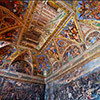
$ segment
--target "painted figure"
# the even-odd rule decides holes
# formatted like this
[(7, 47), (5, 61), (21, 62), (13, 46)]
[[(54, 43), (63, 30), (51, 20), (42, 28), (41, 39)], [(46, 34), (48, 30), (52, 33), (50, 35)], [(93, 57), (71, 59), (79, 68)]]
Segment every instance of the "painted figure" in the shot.
[(25, 14), (29, 1), (30, 0), (18, 0), (20, 1), (16, 0), (12, 1), (7, 0), (5, 1), (0, 1), (0, 5), (5, 7), (11, 11), (22, 20)]
[(3, 88), (1, 92), (1, 96), (2, 100), (43, 100), (44, 98), (44, 85), (40, 84), (30, 83), (21, 82), (8, 79), (5, 79), (3, 86)]
[(14, 62), (13, 62), (10, 67), (10, 70), (16, 72), (22, 73), (30, 75), (33, 73), (31, 73), (32, 69), (31, 67), (26, 61), (22, 60), (18, 60)]
[(95, 20), (100, 20), (100, 15), (99, 17), (100, 11), (100, 1), (98, 0), (97, 1), (91, 0), (81, 0), (83, 1), (79, 1), (78, 8), (79, 15), (78, 13), (79, 20), (80, 19), (95, 19), (93, 20), (97, 19)]
[(15, 52), (17, 51), (16, 48), (10, 45), (0, 48), (0, 65), (2, 65), (7, 59), (8, 58)]
[(98, 41), (100, 40), (100, 32), (98, 31), (94, 31), (90, 33), (86, 39), (86, 44), (88, 49), (90, 47)]
[(73, 45), (71, 46), (67, 49), (66, 50), (63, 56), (63, 62), (66, 63), (74, 58), (79, 55), (80, 55), (80, 50), (77, 46)]
[(80, 43), (81, 41), (80, 36), (78, 32), (78, 30), (76, 26), (73, 18), (66, 24), (66, 25), (63, 29), (58, 35), (58, 37), (63, 37), (74, 40)]
[(15, 29), (1, 34), (0, 35), (0, 40), (2, 40), (7, 41), (13, 43), (11, 42), (15, 43), (17, 40), (18, 35), (19, 33), (19, 29)]

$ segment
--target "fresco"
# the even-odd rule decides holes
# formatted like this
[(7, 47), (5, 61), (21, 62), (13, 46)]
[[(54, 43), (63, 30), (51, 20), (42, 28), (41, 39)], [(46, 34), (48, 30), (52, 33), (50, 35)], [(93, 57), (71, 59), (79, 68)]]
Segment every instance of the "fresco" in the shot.
[(75, 22), (73, 18), (72, 17), (69, 21), (64, 27), (61, 31), (57, 36), (59, 37), (63, 37), (69, 39), (76, 41), (79, 43), (81, 42), (80, 36), (78, 31), (78, 27), (77, 29)]
[(0, 66), (4, 65), (3, 64), (3, 62), (4, 64), (7, 59), (8, 58), (15, 52), (18, 50), (14, 47), (15, 46), (10, 45), (0, 48)]
[(90, 33), (86, 39), (86, 44), (88, 49), (90, 47), (98, 41), (100, 40), (100, 32), (98, 31), (94, 31)]
[(45, 100), (99, 100), (100, 98), (100, 57), (88, 63), (82, 67), (79, 68), (71, 71), (67, 73), (60, 78), (51, 82), (46, 85), (45, 94)]
[(92, 29), (93, 29), (91, 26), (82, 22), (79, 22), (80, 28), (81, 26), (81, 31), (82, 31), (84, 38), (88, 32)]
[(64, 65), (68, 63), (70, 63), (70, 61), (74, 58), (75, 58), (81, 54), (82, 51), (83, 53), (86, 49), (86, 45), (84, 43), (80, 45), (75, 43), (76, 42), (72, 41), (60, 38), (59, 39), (58, 37), (54, 39), (54, 42), (51, 42), (49, 46), (44, 50), (44, 52), (48, 57), (48, 58), (52, 65), (52, 71), (53, 73), (58, 69), (62, 67)]
[(26, 49), (21, 48), (20, 47), (20, 51), (22, 52)]
[(32, 58), (30, 50), (23, 50), (23, 52), (22, 52), (18, 55), (17, 56), (14, 60), (16, 61), (17, 60), (23, 60), (29, 63), (32, 63)]
[[(60, 58), (62, 56), (64, 52), (67, 47), (73, 44), (80, 45), (75, 43), (75, 42), (68, 40), (65, 38), (65, 39), (60, 37), (56, 37), (54, 40), (58, 49), (58, 53), (60, 54)], [(81, 45), (82, 45), (82, 44), (81, 43)]]
[[(15, 17), (13, 14), (8, 11), (8, 9), (3, 8), (5, 7), (0, 7), (0, 32), (4, 33), (5, 32), (13, 29), (19, 26), (21, 26), (22, 23), (16, 18)], [(1, 1), (0, 0), (0, 2), (1, 2)]]
[[(22, 55), (21, 59), (22, 57), (24, 60), (30, 62), (28, 63), (32, 63), (32, 59), (31, 52), (29, 51), (25, 51), (27, 52), (22, 53), (21, 57)], [(24, 57), (25, 58), (23, 58), (23, 57)]]
[[(84, 75), (89, 72), (90, 74), (91, 72), (90, 71), (97, 69), (99, 69), (100, 67), (99, 68), (100, 63), (99, 60), (100, 62), (100, 57), (97, 58), (92, 61), (91, 61), (83, 66), (73, 70), (64, 75), (59, 79), (56, 81), (54, 82), (57, 83), (61, 84), (64, 83), (68, 83), (74, 80), (83, 75)], [(82, 64), (78, 65), (81, 66), (81, 65)], [(71, 74), (72, 73), (74, 74)]]
[(36, 54), (35, 52), (31, 51), (32, 55), (32, 56)]
[(44, 53), (47, 55), (52, 65), (55, 61), (60, 60), (59, 55), (57, 51), (57, 50), (56, 46), (54, 42), (51, 42), (50, 44), (46, 49)]
[[(50, 0), (46, 1), (47, 2), (43, 1), (39, 1), (35, 10), (32, 16), (32, 18), (27, 32), (23, 34), (23, 39), (22, 37), (21, 43), (22, 45), (26, 45), (27, 43), (27, 46), (33, 48), (35, 48), (39, 50), (44, 44), (54, 31), (54, 29), (55, 31), (57, 27), (66, 15), (69, 15), (63, 11), (57, 4)], [(31, 36), (33, 36), (35, 41), (32, 41), (32, 37)], [(28, 36), (27, 35), (28, 31), (30, 36), (30, 37)], [(32, 43), (34, 46), (32, 47)]]
[(92, 21), (90, 22), (88, 23), (99, 30), (100, 30), (100, 22), (98, 21)]
[(67, 2), (72, 8), (73, 6), (73, 0), (65, 0), (66, 4)]
[(80, 55), (81, 51), (80, 51), (79, 47), (75, 46), (77, 45), (71, 45), (73, 46), (69, 46), (64, 53), (63, 56), (62, 60), (64, 64), (68, 62), (79, 55)]
[[(33, 76), (37, 76), (38, 72), (38, 69), (37, 64), (33, 64)], [(39, 72), (43, 74), (40, 70)]]
[(44, 55), (38, 55), (36, 56), (37, 64), (38, 69), (37, 67), (38, 73), (38, 74), (46, 76), (49, 74), (50, 74), (50, 68), (51, 70), (50, 65), (50, 64), (46, 56)]
[(56, 44), (58, 48), (59, 53), (62, 54), (68, 45), (68, 42), (66, 40), (59, 38), (55, 38)]
[(5, 46), (10, 44), (9, 43), (4, 41), (0, 41), (0, 48), (1, 48)]
[(10, 69), (12, 71), (21, 73), (29, 75), (32, 75), (32, 66), (31, 68), (30, 64), (23, 60), (17, 60), (15, 61), (11, 64)]
[(7, 32), (0, 34), (0, 40), (3, 41), (1, 40), (13, 43), (16, 43), (19, 33), (20, 29), (15, 29), (11, 30)]
[(52, 66), (52, 73), (56, 72), (56, 71), (62, 67), (62, 62), (55, 62)]
[(80, 22), (84, 23), (86, 26), (86, 24), (92, 28), (94, 28), (100, 30), (100, 24), (99, 20), (80, 20)]
[[(0, 53), (0, 64), (1, 68), (8, 69), (12, 71), (21, 73), (29, 75), (37, 75), (41, 77), (42, 76), (46, 77), (60, 69), (64, 64), (71, 64), (71, 62), (76, 63), (81, 60), (93, 53), (95, 50), (88, 53), (84, 55), (82, 53), (87, 49), (95, 44), (99, 43), (99, 33), (100, 27), (99, 16), (99, 8), (100, 2), (97, 0), (98, 1), (92, 0), (84, 0), (80, 1), (66, 0), (62, 1), (56, 0), (40, 0), (35, 2), (34, 0), (33, 1), (27, 0), (9, 0), (3, 1), (5, 0), (1, 1), (0, 2)], [(16, 53), (12, 56), (13, 52), (17, 52), (15, 51), (17, 50), (13, 51), (11, 46), (11, 52), (8, 52), (7, 49), (1, 49), (7, 47), (6, 45), (11, 44), (9, 43), (16, 45), (17, 48), (18, 46), (18, 52)], [(14, 59), (13, 63), (12, 64), (9, 69), (9, 63)], [(80, 57), (78, 56), (82, 54), (83, 55), (81, 59), (77, 59), (76, 57)], [(27, 18), (26, 19), (25, 25), (23, 25), (24, 21), (23, 18)], [(29, 7), (32, 6), (32, 9)], [(7, 52), (7, 54), (5, 53), (3, 52)], [(76, 60), (78, 61), (73, 61)], [(21, 65), (23, 64), (24, 66)]]
[(28, 4), (30, 0), (14, 0), (10, 1), (8, 0), (4, 1), (5, 0), (1, 1), (0, 2), (0, 6), (6, 7), (8, 9), (12, 12), (22, 20), (23, 20), (24, 16), (28, 6)]
[(86, 44), (84, 43), (80, 45), (82, 51), (84, 52), (86, 49)]
[(0, 95), (1, 100), (44, 100), (44, 85), (40, 84), (32, 83), (28, 83), (17, 81), (12, 80), (8, 79), (5, 78), (3, 82), (3, 85), (2, 82), (2, 77), (0, 77), (0, 83), (1, 85), (2, 83), (2, 87), (0, 87), (1, 88)]
[[(2, 91), (3, 80), (5, 79), (3, 77), (0, 77), (0, 94), (1, 94), (1, 91)], [(0, 95), (1, 96), (1, 95)]]
[(100, 11), (100, 1), (96, 0), (97, 1), (93, 0), (81, 0), (83, 1), (79, 1), (77, 7), (77, 15), (80, 20), (84, 19), (95, 20), (100, 20), (100, 15), (99, 17)]

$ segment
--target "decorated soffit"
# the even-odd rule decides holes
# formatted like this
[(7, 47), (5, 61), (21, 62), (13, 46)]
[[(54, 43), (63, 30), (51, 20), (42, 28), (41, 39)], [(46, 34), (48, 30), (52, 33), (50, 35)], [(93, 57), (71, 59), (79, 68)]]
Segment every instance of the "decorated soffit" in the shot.
[(96, 44), (99, 43), (100, 35), (100, 2), (97, 0), (98, 1), (90, 0), (77, 0), (79, 1), (71, 0), (5, 0), (1, 1), (0, 2), (0, 68), (3, 70), (8, 70), (17, 74), (33, 76), (45, 77), (49, 76), (53, 74), (59, 70), (65, 65), (69, 63), (70, 64), (81, 55), (86, 51), (88, 50)]

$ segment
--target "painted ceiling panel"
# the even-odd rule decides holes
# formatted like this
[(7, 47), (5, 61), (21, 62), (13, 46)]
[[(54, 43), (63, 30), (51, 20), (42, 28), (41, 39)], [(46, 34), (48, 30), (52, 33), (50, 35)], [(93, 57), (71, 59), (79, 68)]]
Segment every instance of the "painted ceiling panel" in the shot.
[(50, 74), (50, 68), (51, 70), (50, 66), (51, 67), (47, 57), (44, 55), (38, 55), (37, 57), (36, 55), (37, 65), (38, 68), (36, 69), (38, 70), (38, 74), (46, 76), (49, 74)]
[(11, 55), (17, 51), (16, 47), (15, 47), (12, 45), (5, 45), (4, 47), (0, 48), (0, 68), (7, 69), (9, 68), (5, 66), (3, 66), (5, 62), (6, 63), (10, 61), (7, 61), (8, 57), (9, 59)]
[(63, 55), (63, 59), (62, 57), (63, 61), (64, 65), (65, 63), (70, 61), (74, 58), (81, 54), (80, 48), (75, 45), (72, 45), (68, 47), (65, 51)]
[(60, 38), (55, 38), (56, 44), (59, 52), (62, 56), (62, 54), (67, 46), (72, 42), (68, 42), (66, 39)]
[(3, 0), (1, 2), (0, 0), (0, 5), (3, 6), (8, 9), (12, 12), (22, 20), (23, 20), (23, 19), (25, 15), (25, 13), (26, 11), (30, 0), (5, 0), (7, 1)]
[(64, 27), (58, 35), (58, 37), (62, 37), (73, 40), (79, 43), (81, 43), (81, 40), (79, 32), (74, 18), (70, 18), (72, 19), (69, 19), (68, 23), (64, 25)]
[(50, 44), (44, 52), (48, 57), (50, 60), (50, 61), (52, 65), (55, 61), (60, 60), (59, 55), (57, 51), (57, 48), (54, 42), (51, 42)]
[[(97, 0), (98, 1), (92, 0), (80, 0), (76, 1), (72, 0), (32, 0), (2, 0), (4, 1), (0, 1), (0, 67), (4, 70), (10, 71), (15, 73), (15, 74), (32, 76), (44, 77), (48, 77), (58, 71), (62, 69), (62, 67), (72, 63), (76, 59), (82, 55), (83, 53), (91, 48), (96, 44), (100, 42), (100, 2)], [(89, 54), (87, 52), (87, 55), (83, 56), (83, 60)]]
[(100, 1), (96, 0), (98, 1), (90, 0), (86, 1), (88, 0), (81, 0), (83, 1), (78, 1), (78, 5), (76, 6), (77, 8), (77, 15), (80, 20), (84, 19), (87, 20), (87, 19), (90, 20), (100, 20), (100, 15), (99, 17), (100, 9)]
[(16, 28), (18, 29), (13, 29), (4, 33), (1, 33), (0, 36), (0, 40), (2, 41), (6, 41), (12, 43), (14, 43), (14, 45), (17, 41), (20, 30), (20, 28)]
[(0, 6), (0, 33), (3, 33), (9, 30), (11, 30), (22, 26), (23, 25), (22, 21), (21, 23), (19, 19), (17, 19), (17, 18), (14, 14), (4, 7)]

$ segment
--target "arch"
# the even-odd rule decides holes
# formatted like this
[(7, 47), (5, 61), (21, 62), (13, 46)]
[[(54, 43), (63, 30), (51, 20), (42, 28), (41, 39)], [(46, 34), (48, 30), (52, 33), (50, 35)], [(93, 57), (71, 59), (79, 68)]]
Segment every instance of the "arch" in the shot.
[(18, 72), (21, 73), (25, 74), (32, 75), (32, 70), (31, 66), (27, 61), (23, 60), (16, 60), (12, 62), (10, 66), (10, 71)]
[[(67, 63), (74, 58), (81, 54), (82, 50), (81, 50), (80, 46), (76, 45), (77, 44), (73, 44), (69, 46), (65, 49), (65, 50), (62, 56), (62, 61), (64, 65), (66, 63), (67, 61)], [(66, 53), (67, 53), (67, 54), (66, 55)], [(65, 56), (65, 57), (64, 58), (64, 56)]]
[[(26, 62), (30, 65), (32, 70), (31, 69), (31, 73), (33, 73), (33, 65), (31, 61), (30, 63), (27, 59), (23, 59), (27, 56), (25, 56), (26, 51), (30, 56), (31, 57), (30, 53), (28, 53), (30, 52), (26, 50), (24, 51), (20, 54), (17, 55), (12, 61), (10, 65), (10, 67), (12, 63), (18, 60), (22, 60)], [(31, 59), (32, 61), (32, 58)]]
[(5, 41), (0, 41), (0, 48), (5, 47), (3, 46), (9, 45), (9, 43)]
[(86, 35), (85, 40), (86, 47), (89, 48), (90, 47), (98, 41), (100, 40), (100, 31), (96, 30), (93, 30), (91, 31)]
[(52, 73), (56, 72), (62, 65), (63, 64), (59, 61), (55, 61), (52, 66)]
[(10, 45), (16, 47), (17, 50), (19, 50), (19, 47), (18, 49), (17, 45), (14, 44), (4, 40), (2, 41), (1, 39), (0, 42), (4, 42), (8, 44), (6, 45)]
[[(5, 69), (9, 69), (5, 67), (7, 66), (4, 66), (6, 60), (6, 63), (10, 63), (11, 58), (9, 61), (8, 58), (9, 60), (9, 56), (10, 58), (12, 54), (13, 55), (17, 50), (16, 46), (14, 46), (10, 44), (8, 45), (3, 46), (5, 47), (0, 48), (0, 62), (1, 68)], [(9, 67), (9, 66), (8, 65), (8, 67)]]
[[(10, 65), (13, 60), (14, 57), (18, 54), (18, 50), (19, 50), (17, 46), (13, 44), (6, 41), (0, 41), (1, 43), (4, 42), (5, 42), (5, 46), (4, 44), (0, 49), (2, 49), (4, 47), (11, 46), (11, 47), (16, 49), (13, 50), (15, 50), (8, 58), (7, 56), (7, 60), (6, 58), (5, 61), (0, 67), (2, 69), (7, 69), (8, 70)], [(6, 45), (6, 43), (7, 43), (7, 44)]]

